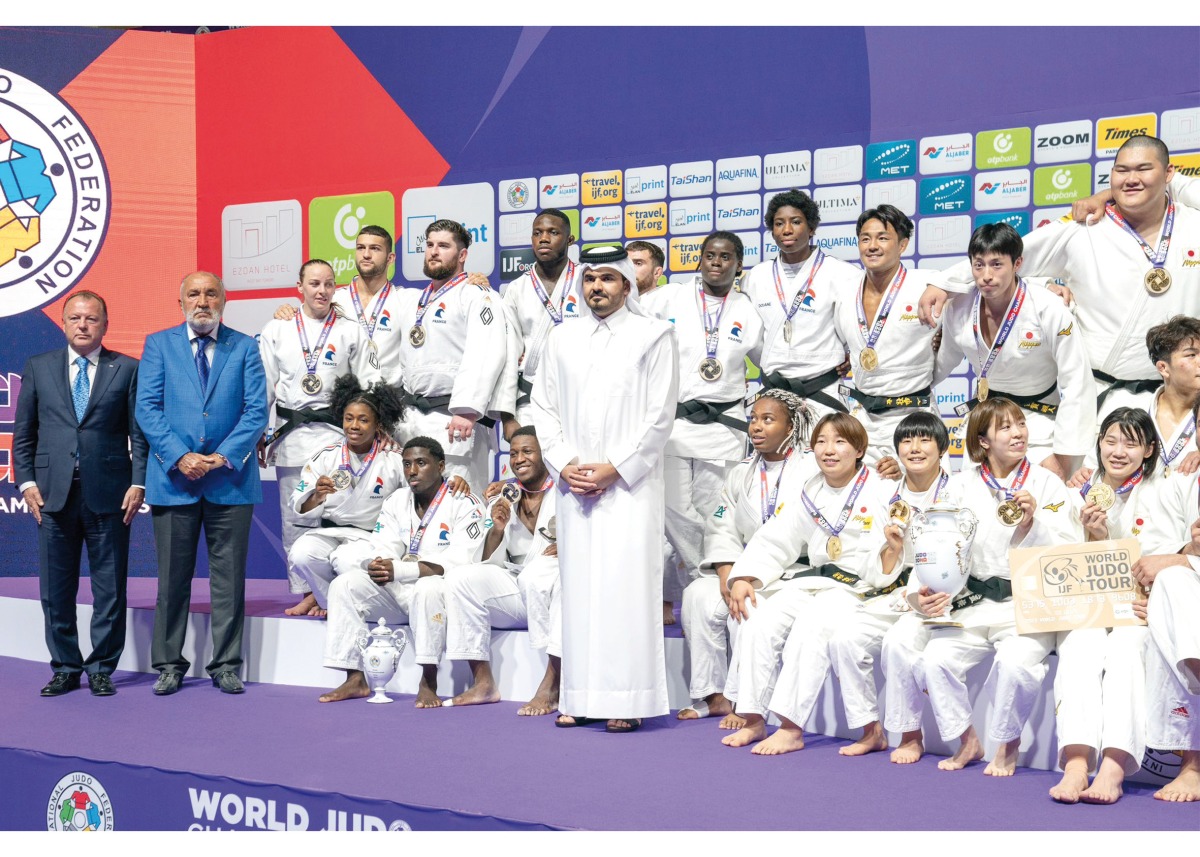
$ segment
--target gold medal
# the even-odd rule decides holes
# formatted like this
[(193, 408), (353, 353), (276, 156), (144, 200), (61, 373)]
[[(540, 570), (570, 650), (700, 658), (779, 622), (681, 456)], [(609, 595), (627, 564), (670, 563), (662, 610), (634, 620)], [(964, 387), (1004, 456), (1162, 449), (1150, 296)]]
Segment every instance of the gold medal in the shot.
[(415, 348), (420, 348), (425, 344), (426, 338), (426, 333), (423, 327), (419, 325), (414, 325), (409, 332), (409, 340), (411, 345)]
[(835, 562), (841, 557), (843, 550), (841, 539), (838, 535), (832, 535), (827, 539), (826, 548), (827, 553), (831, 561)]
[(989, 393), (989, 384), (987, 379), (983, 377), (978, 379), (976, 396), (977, 400), (981, 402), (987, 400)]
[(1171, 275), (1165, 269), (1156, 267), (1146, 273), (1144, 279), (1144, 284), (1147, 291), (1152, 295), (1161, 295), (1168, 291), (1172, 283)]
[(340, 491), (344, 490), (352, 485), (352, 478), (350, 472), (344, 469), (338, 469), (331, 474), (331, 480), (334, 486), (335, 490)]
[(1086, 496), (1086, 500), (1094, 505), (1102, 511), (1107, 511), (1114, 505), (1116, 497), (1114, 489), (1105, 483), (1098, 482), (1089, 489)]
[(911, 508), (908, 503), (901, 499), (898, 499), (889, 506), (889, 515), (893, 523), (903, 526), (907, 525), (909, 521), (911, 513)]
[(721, 362), (714, 357), (707, 357), (699, 364), (699, 374), (706, 382), (714, 382), (720, 378), (723, 372), (723, 368)]
[(860, 352), (859, 359), (861, 368), (866, 371), (873, 371), (878, 368), (879, 364), (878, 354), (873, 347), (866, 347)]
[(998, 519), (1001, 524), (1007, 527), (1014, 527), (1020, 524), (1025, 516), (1025, 512), (1021, 508), (1014, 500), (1006, 500), (997, 507), (996, 514)]

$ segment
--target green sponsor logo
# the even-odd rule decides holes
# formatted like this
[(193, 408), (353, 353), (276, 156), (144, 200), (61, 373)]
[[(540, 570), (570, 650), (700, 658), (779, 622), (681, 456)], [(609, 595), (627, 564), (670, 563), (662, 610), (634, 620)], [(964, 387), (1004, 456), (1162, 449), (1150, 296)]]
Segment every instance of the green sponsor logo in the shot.
[(1054, 206), (1067, 204), (1086, 197), (1092, 194), (1091, 173), (1091, 165), (1085, 163), (1042, 167), (1035, 170), (1034, 177), (1034, 206)]
[(1029, 165), (1031, 158), (1031, 129), (1027, 127), (1003, 129), (983, 132), (976, 135), (976, 168), (982, 170)]
[[(309, 205), (309, 258), (325, 259), (332, 265), (338, 285), (349, 283), (356, 273), (355, 262), (356, 239), (362, 227), (369, 225), (383, 226), (398, 242), (395, 227), (395, 202), (392, 193), (380, 192), (314, 198)], [(394, 265), (389, 267), (388, 276), (394, 276)]]

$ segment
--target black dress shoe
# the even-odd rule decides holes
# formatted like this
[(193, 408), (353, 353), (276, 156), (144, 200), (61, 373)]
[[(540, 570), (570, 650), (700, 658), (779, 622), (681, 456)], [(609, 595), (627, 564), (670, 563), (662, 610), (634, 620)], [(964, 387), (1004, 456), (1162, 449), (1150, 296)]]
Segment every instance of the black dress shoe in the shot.
[(161, 672), (153, 688), (153, 694), (163, 696), (176, 693), (180, 688), (181, 678), (179, 674), (174, 672)]
[(109, 675), (97, 673), (89, 675), (89, 685), (92, 696), (111, 696), (116, 694), (116, 690)]
[(81, 684), (80, 673), (55, 672), (52, 679), (40, 692), (41, 697), (55, 697), (80, 688)]
[(212, 676), (212, 680), (213, 686), (219, 687), (221, 692), (231, 694), (239, 694), (244, 693), (244, 686), (241, 680), (235, 672), (231, 670), (227, 670), (219, 672)]

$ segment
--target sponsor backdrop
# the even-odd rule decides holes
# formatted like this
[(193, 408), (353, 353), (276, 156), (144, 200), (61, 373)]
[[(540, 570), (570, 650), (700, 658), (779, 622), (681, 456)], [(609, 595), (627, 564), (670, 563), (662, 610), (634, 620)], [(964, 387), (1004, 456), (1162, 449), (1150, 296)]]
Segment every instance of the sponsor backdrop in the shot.
[[(100, 291), (110, 304), (109, 346), (139, 356), (145, 334), (180, 321), (176, 288), (182, 275), (198, 267), (220, 272), (229, 287), (228, 322), (257, 333), (281, 300), (294, 300), (298, 266), (309, 256), (329, 259), (342, 283), (353, 275), (353, 242), (360, 225), (380, 222), (396, 234), (396, 279), (420, 286), (423, 227), (440, 216), (459, 219), (474, 238), (467, 264), (501, 289), (533, 262), (527, 243), (535, 211), (550, 206), (568, 211), (578, 243), (648, 239), (664, 247), (669, 279), (688, 277), (697, 265), (700, 239), (712, 229), (730, 229), (743, 237), (747, 267), (776, 255), (761, 215), (773, 194), (794, 185), (810, 193), (823, 210), (816, 241), (832, 256), (857, 260), (854, 222), (861, 210), (887, 201), (912, 215), (918, 226), (907, 252), (908, 265), (939, 269), (962, 258), (975, 225), (1002, 220), (1025, 232), (1066, 213), (1072, 202), (1106, 186), (1115, 148), (1133, 133), (1157, 133), (1171, 147), (1178, 169), (1200, 175), (1200, 74), (1195, 27), (1138, 31), (1157, 47), (1133, 64), (1095, 63), (1094, 47), (1112, 37), (1102, 29), (1030, 29), (1015, 41), (968, 28), (689, 28), (247, 28), (196, 36), (135, 31), (11, 29), (0, 31), (0, 532), (7, 553), (0, 575), (36, 575), (36, 537), (10, 472), (11, 428), (24, 360), (63, 343), (58, 325), (62, 295), (76, 286)], [(251, 548), (250, 576), (284, 577), (274, 482), (267, 482)], [(145, 514), (136, 522), (131, 574), (154, 575), (152, 538)], [(944, 415), (967, 397), (966, 372), (936, 391)], [(804, 73), (775, 74), (771, 58), (791, 56), (804, 44)], [(447, 55), (470, 56), (471, 63), (450, 66)]]

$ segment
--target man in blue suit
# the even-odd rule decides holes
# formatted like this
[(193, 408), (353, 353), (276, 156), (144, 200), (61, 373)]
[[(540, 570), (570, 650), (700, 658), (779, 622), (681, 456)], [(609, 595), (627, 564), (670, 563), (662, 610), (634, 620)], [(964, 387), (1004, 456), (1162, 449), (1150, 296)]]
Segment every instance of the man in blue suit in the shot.
[[(13, 436), (13, 462), (19, 490), (38, 525), (40, 591), (53, 676), (40, 695), (53, 698), (80, 687), (80, 672), (87, 671), (92, 695), (109, 696), (116, 692), (110, 677), (122, 655), (126, 633), (126, 593), (130, 524), (143, 502), (148, 445), (134, 420), (139, 361), (101, 346), (108, 323), (106, 302), (96, 293), (80, 290), (69, 297), (62, 311), (68, 347), (30, 357), (23, 371)], [(91, 628), (92, 653), (84, 660), (79, 649), (76, 610), (82, 548), (86, 542), (94, 601)]]
[(153, 690), (156, 695), (174, 694), (190, 664), (182, 655), (200, 528), (204, 528), (209, 558), (213, 655), (205, 670), (223, 693), (243, 693), (241, 678), (245, 567), (254, 505), (262, 499), (255, 449), (267, 423), (264, 369), (254, 339), (220, 324), (226, 298), (221, 278), (205, 271), (188, 275), (181, 284), (180, 303), (186, 323), (148, 336), (143, 349), (136, 417), (150, 445), (151, 461), (147, 471), (146, 498), (152, 509), (159, 577), (151, 662), (160, 673)]

